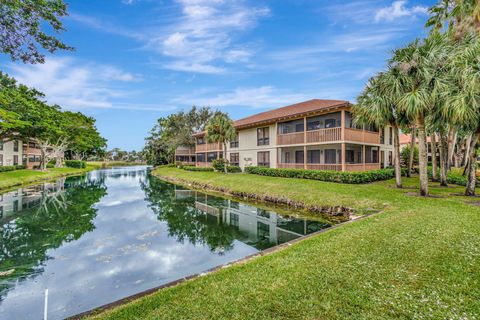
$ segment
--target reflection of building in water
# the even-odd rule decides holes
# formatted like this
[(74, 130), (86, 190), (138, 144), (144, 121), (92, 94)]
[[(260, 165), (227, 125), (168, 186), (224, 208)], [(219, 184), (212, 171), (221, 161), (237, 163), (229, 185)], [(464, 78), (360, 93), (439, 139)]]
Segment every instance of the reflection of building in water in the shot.
[(280, 215), (275, 212), (258, 208), (232, 200), (217, 197), (204, 194), (204, 193), (176, 188), (175, 192), (175, 196), (177, 200), (193, 199), (196, 209), (206, 214), (217, 217), (218, 223), (226, 224), (237, 228), (243, 236), (239, 240), (245, 243), (260, 249), (283, 243), (325, 228), (332, 225), (327, 222), (309, 220), (305, 218), (296, 218)]
[(53, 196), (55, 192), (63, 191), (64, 187), (64, 180), (61, 179), (54, 183), (44, 183), (44, 184), (20, 188), (14, 191), (8, 192), (0, 195), (0, 219), (11, 216), (21, 211), (31, 209), (40, 206), (45, 198), (49, 196)]

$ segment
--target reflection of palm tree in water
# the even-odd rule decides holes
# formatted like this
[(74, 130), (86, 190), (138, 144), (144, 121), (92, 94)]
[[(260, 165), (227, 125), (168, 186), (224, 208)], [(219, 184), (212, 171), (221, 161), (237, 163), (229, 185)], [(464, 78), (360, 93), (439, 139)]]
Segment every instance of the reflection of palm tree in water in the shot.
[(53, 184), (44, 184), (40, 192), (41, 199), (35, 207), (25, 206), (23, 210), (18, 213), (16, 217), (0, 227), (0, 272), (5, 274), (0, 280), (0, 292), (5, 292), (17, 279), (34, 275), (42, 272), (43, 262), (50, 258), (46, 255), (47, 249), (58, 248), (64, 241), (68, 242), (78, 239), (85, 233), (94, 229), (93, 221), (98, 211), (92, 206), (106, 195), (106, 188), (102, 180), (90, 180), (86, 177), (78, 177), (74, 178), (62, 179)]
[[(221, 254), (232, 249), (234, 240), (241, 236), (241, 232), (237, 228), (222, 221), (221, 214), (216, 216), (199, 209), (195, 205), (195, 199), (191, 197), (187, 197), (180, 199), (176, 199), (174, 185), (162, 181), (153, 177), (148, 177), (146, 181), (141, 185), (146, 195), (146, 200), (150, 203), (150, 207), (154, 212), (159, 220), (167, 222), (168, 228), (169, 236), (176, 237), (177, 241), (184, 243), (185, 239), (194, 245), (203, 244), (207, 245), (211, 251)], [(217, 210), (224, 210), (220, 208)]]

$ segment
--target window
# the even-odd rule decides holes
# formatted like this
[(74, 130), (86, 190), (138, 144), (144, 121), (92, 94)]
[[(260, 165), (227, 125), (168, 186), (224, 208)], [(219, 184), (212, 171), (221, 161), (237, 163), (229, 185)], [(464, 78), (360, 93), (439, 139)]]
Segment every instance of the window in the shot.
[(217, 159), (217, 153), (215, 152), (211, 152), (207, 154), (207, 162), (213, 162), (213, 160)]
[(19, 164), (18, 159), (19, 161), (18, 155), (14, 155), (13, 158), (13, 165), (15, 165), (15, 166)]
[(308, 151), (307, 152), (307, 162), (310, 164), (319, 164), (320, 162), (320, 150), (310, 150)]
[(260, 146), (265, 145), (269, 145), (269, 127), (266, 127), (262, 128), (258, 128), (257, 131), (257, 145)]
[(205, 153), (201, 153), (196, 155), (197, 159), (197, 162), (206, 162), (206, 157)]
[(354, 159), (355, 154), (354, 150), (346, 150), (346, 163), (354, 163), (355, 161), (355, 157)]
[(3, 211), (3, 206), (0, 206), (0, 219), (3, 218), (3, 213), (4, 209)]
[(197, 139), (197, 143), (198, 145), (202, 145), (206, 143), (205, 138), (206, 137), (198, 137)]
[(393, 164), (393, 152), (391, 151), (389, 151), (389, 159), (388, 163), (389, 161), (389, 166), (392, 166)]
[(238, 133), (237, 133), (234, 140), (230, 142), (230, 148), (238, 148), (239, 146), (239, 138)]
[(13, 203), (13, 212), (17, 212), (19, 207), (19, 202), (18, 200), (14, 200)]
[(29, 142), (28, 146), (29, 144), (29, 148), (35, 149), (36, 147), (35, 143), (33, 142)]
[(278, 125), (279, 134), (286, 134), (299, 132), (303, 132), (304, 130), (304, 118), (296, 120), (280, 123)]
[(326, 149), (325, 152), (325, 164), (336, 164), (336, 150), (334, 149)]
[(378, 159), (379, 161), (378, 156), (378, 150), (374, 150), (376, 149), (372, 150), (372, 163), (377, 163), (379, 162)]
[(381, 129), (380, 130), (380, 144), (384, 144), (385, 142), (385, 129), (383, 128)]
[(230, 164), (233, 165), (238, 166), (239, 164), (239, 153), (231, 153), (230, 156)]
[(393, 131), (392, 127), (389, 127), (389, 144), (392, 145), (393, 143)]
[(304, 151), (295, 151), (295, 163), (299, 164), (304, 163)]
[[(17, 141), (15, 141), (13, 142), (14, 152), (18, 152), (19, 150), (19, 142)], [(17, 161), (18, 163), (18, 158)]]
[(0, 141), (0, 151), (4, 150), (3, 149), (3, 146), (4, 142), (2, 141)]
[(290, 152), (285, 152), (285, 163), (290, 163), (290, 159), (291, 161), (290, 156)]
[(0, 154), (0, 166), (3, 166), (3, 156), (4, 155)]
[(326, 119), (325, 122), (325, 128), (332, 128), (336, 127), (336, 119)]
[(258, 152), (257, 155), (257, 165), (260, 166), (266, 167), (270, 167), (270, 152), (268, 151), (266, 152)]

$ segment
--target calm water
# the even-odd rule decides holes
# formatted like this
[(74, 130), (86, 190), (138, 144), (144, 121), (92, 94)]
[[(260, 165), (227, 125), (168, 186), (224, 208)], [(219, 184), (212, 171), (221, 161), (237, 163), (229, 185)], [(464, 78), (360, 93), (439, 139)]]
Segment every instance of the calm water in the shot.
[(330, 226), (331, 222), (322, 219), (314, 220), (291, 217), (243, 203), (185, 189), (148, 176), (146, 166), (93, 171), (86, 177), (77, 177), (20, 189), (0, 195), (0, 246), (0, 319), (42, 319), (43, 313), (44, 289), (49, 288), (49, 319), (61, 319), (192, 274), (197, 273)]

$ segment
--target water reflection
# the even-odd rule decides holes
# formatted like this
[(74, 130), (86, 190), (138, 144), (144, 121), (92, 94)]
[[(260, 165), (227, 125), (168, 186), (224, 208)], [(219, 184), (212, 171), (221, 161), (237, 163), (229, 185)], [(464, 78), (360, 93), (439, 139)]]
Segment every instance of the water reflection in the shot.
[(314, 221), (281, 215), (275, 211), (258, 208), (254, 206), (181, 188), (148, 176), (145, 166), (94, 171), (84, 177), (63, 179), (6, 193), (1, 196), (0, 241), (0, 319), (41, 319), (43, 312), (43, 291), (49, 288), (49, 319), (61, 319), (192, 274), (245, 257), (258, 251), (328, 226), (330, 222), (321, 219)]
[(205, 244), (214, 252), (221, 254), (233, 248), (234, 240), (238, 240), (256, 249), (261, 250), (286, 242), (331, 226), (331, 222), (320, 218), (314, 220), (289, 216), (282, 216), (275, 212), (232, 200), (210, 195), (176, 186), (151, 177), (147, 183), (142, 186), (152, 209), (157, 215), (159, 220), (167, 222), (170, 236), (175, 236), (181, 242), (187, 240), (192, 244)]

